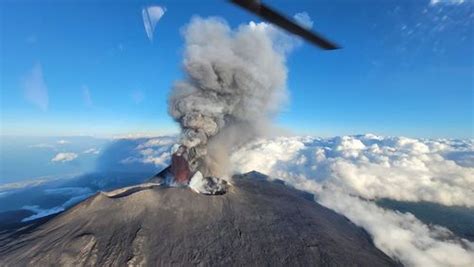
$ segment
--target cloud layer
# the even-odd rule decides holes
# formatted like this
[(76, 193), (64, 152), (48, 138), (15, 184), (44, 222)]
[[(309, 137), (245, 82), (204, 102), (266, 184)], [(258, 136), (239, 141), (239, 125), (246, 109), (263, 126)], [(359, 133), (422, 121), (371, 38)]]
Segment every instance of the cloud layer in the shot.
[(161, 137), (155, 138), (148, 139), (135, 147), (133, 155), (125, 158), (120, 161), (120, 163), (125, 165), (135, 163), (153, 164), (154, 166), (163, 168), (169, 165), (171, 157), (171, 152), (173, 147), (176, 143), (177, 139), (173, 137)]
[(303, 178), (316, 182), (321, 186), (336, 188), (348, 194), (357, 195), (366, 199), (387, 198), (404, 201), (424, 201), (433, 202), (445, 205), (457, 205), (469, 207), (474, 207), (474, 168), (465, 167), (453, 160), (446, 158), (454, 152), (467, 151), (474, 151), (474, 142), (470, 140), (464, 141), (442, 140), (420, 140), (401, 137), (385, 138), (372, 135), (363, 136), (348, 136), (325, 139), (306, 137), (285, 137), (268, 140), (260, 140), (242, 148), (233, 155), (233, 160), (236, 170), (242, 172), (258, 170), (276, 177), (285, 178), (289, 180), (297, 180)]
[(392, 257), (409, 266), (468, 266), (474, 262), (474, 244), (458, 237), (445, 228), (434, 225), (426, 225), (409, 213), (402, 213), (384, 209), (376, 205), (373, 199), (384, 198), (408, 201), (428, 201), (447, 205), (474, 206), (474, 168), (470, 167), (473, 162), (458, 161), (458, 157), (452, 157), (453, 153), (468, 153), (474, 151), (474, 140), (424, 140), (399, 137), (381, 137), (372, 135), (348, 136), (325, 139), (310, 137), (283, 137), (259, 140), (238, 149), (232, 156), (232, 163), (237, 172), (256, 170), (280, 179), (300, 189), (314, 193), (318, 202), (348, 217), (351, 221), (364, 228), (372, 235), (376, 246)]
[(410, 213), (401, 213), (381, 208), (371, 201), (366, 201), (359, 198), (336, 191), (330, 190), (325, 190), (319, 193), (318, 202), (349, 218), (353, 222), (362, 227), (370, 233), (376, 246), (390, 256), (401, 261), (405, 266), (471, 266), (474, 261), (474, 243), (468, 241), (457, 237), (447, 229), (443, 227), (435, 225), (428, 225), (423, 223)]

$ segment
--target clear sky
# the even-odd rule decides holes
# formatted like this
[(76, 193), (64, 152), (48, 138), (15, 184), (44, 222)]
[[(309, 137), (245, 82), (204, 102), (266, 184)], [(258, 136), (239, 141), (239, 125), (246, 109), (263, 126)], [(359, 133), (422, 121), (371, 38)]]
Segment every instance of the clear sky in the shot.
[[(167, 114), (166, 98), (172, 83), (182, 77), (181, 67), (183, 40), (180, 31), (193, 15), (224, 17), (232, 27), (260, 19), (222, 0), (186, 1), (4, 1), (0, 2), (1, 18), (1, 133), (5, 135), (113, 135), (133, 133), (155, 134), (177, 132), (177, 127)], [(305, 11), (314, 22), (314, 29), (340, 44), (343, 49), (327, 53), (305, 43), (293, 51), (288, 59), (290, 100), (276, 120), (279, 125), (296, 133), (320, 135), (335, 135), (365, 133), (422, 137), (473, 137), (473, 109), (474, 43), (473, 39), (474, 5), (473, 0), (405, 0), (397, 1), (310, 0), (304, 1), (263, 1), (290, 16)], [(167, 9), (155, 26), (153, 41), (148, 38), (142, 18), (142, 8), (155, 4)]]

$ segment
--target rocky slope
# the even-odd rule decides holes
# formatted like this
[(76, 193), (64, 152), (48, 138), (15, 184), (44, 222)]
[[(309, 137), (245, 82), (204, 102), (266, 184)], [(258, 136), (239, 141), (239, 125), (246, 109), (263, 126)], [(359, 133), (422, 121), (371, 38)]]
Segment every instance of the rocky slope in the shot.
[(197, 194), (186, 188), (171, 188), (149, 185), (133, 190), (122, 190), (118, 195), (99, 193), (63, 213), (32, 229), (19, 231), (0, 237), (0, 266), (90, 265), (103, 266), (144, 265), (193, 265), (276, 266), (283, 265), (316, 266), (384, 266), (399, 265), (374, 246), (368, 234), (342, 216), (314, 202), (308, 195), (277, 182), (269, 182), (256, 172), (234, 177), (233, 185), (225, 195), (209, 196)]

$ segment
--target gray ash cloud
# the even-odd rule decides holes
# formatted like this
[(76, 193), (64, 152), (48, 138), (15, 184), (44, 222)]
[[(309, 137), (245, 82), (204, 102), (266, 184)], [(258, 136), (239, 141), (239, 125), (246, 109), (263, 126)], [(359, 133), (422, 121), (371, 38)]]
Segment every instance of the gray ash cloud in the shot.
[(229, 171), (229, 154), (233, 148), (265, 133), (271, 124), (271, 120), (286, 98), (286, 89), (287, 69), (285, 65), (285, 53), (275, 43), (272, 35), (276, 30), (266, 23), (242, 25), (235, 30), (231, 29), (224, 20), (216, 18), (203, 19), (195, 17), (183, 30), (185, 41), (184, 61), (185, 78), (174, 84), (169, 99), (169, 113), (180, 125), (182, 130), (180, 142), (189, 148), (189, 160), (193, 170), (200, 170), (205, 175), (226, 176)]

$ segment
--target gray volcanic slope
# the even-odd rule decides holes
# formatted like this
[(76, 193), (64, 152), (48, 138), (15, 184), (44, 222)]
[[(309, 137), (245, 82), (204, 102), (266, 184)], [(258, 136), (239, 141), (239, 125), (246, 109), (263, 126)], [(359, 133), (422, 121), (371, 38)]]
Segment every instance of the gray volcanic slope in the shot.
[(15, 233), (8, 237), (2, 237), (0, 243), (0, 266), (32, 265), (36, 266), (59, 265), (94, 265), (99, 266), (148, 265), (190, 265), (279, 266), (284, 265), (315, 266), (388, 266), (399, 265), (374, 246), (366, 232), (343, 217), (311, 200), (303, 193), (280, 183), (254, 178), (261, 175), (255, 172), (235, 177), (234, 184), (226, 194), (218, 196), (208, 196), (197, 194), (186, 188), (147, 187), (140, 191), (135, 190), (112, 199), (101, 192), (56, 217), (28, 232)]

